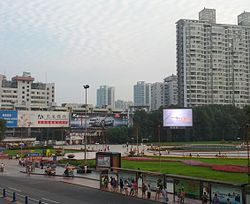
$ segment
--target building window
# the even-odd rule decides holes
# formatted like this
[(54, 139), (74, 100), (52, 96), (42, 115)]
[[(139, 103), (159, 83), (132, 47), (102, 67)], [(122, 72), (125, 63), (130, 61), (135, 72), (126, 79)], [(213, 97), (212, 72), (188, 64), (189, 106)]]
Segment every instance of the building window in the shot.
[(22, 96), (22, 99), (26, 98), (24, 97), (26, 96)]

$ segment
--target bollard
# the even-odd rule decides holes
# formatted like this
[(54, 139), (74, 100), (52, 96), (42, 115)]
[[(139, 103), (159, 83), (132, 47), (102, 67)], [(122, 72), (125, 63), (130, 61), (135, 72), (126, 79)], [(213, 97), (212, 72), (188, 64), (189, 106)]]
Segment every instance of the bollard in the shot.
[(25, 204), (28, 204), (28, 196), (25, 196)]
[(13, 192), (13, 198), (12, 202), (16, 202), (16, 194), (17, 193)]
[(39, 204), (42, 204), (42, 202), (43, 201), (39, 200)]
[(3, 198), (7, 197), (6, 196), (6, 189), (3, 189)]

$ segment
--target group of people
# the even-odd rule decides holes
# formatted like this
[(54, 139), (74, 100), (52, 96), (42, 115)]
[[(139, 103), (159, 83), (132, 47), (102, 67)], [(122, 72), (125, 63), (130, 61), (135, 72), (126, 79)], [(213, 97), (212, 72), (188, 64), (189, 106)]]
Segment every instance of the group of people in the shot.
[[(109, 179), (108, 176), (106, 176), (102, 178), (102, 182), (103, 190), (110, 190), (114, 192), (119, 192), (124, 195), (127, 196), (140, 196), (145, 199), (151, 199), (151, 195), (153, 190), (155, 190), (155, 195), (154, 199), (157, 200), (163, 199), (163, 203), (168, 203), (168, 196), (166, 187), (163, 186), (161, 179), (158, 180), (156, 189), (152, 188), (150, 184), (147, 184), (140, 178), (137, 180), (133, 178), (124, 179), (120, 178), (119, 180), (112, 176)], [(141, 195), (139, 195), (139, 188), (141, 191)]]

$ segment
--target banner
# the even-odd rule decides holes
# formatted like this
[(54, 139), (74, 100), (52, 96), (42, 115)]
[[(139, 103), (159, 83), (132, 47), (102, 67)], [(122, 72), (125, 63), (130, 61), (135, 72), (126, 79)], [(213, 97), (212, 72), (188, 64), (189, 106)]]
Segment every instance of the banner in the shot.
[(0, 110), (0, 118), (4, 119), (5, 121), (6, 119), (6, 127), (17, 127), (17, 111), (13, 110)]
[(55, 111), (18, 111), (18, 127), (69, 127), (69, 112)]
[[(71, 119), (70, 126), (73, 128), (84, 128), (86, 123), (87, 128), (94, 127), (101, 127), (106, 128), (113, 127), (128, 126), (130, 122), (128, 118), (127, 114), (115, 113), (116, 114), (98, 113), (88, 113), (85, 117), (85, 113), (72, 113), (71, 115)], [(86, 117), (86, 121), (85, 119)]]
[(211, 187), (211, 191), (212, 201), (216, 199), (220, 202), (218, 203), (224, 203), (226, 204), (229, 200), (231, 203), (232, 204), (241, 204), (243, 203), (242, 198), (242, 192), (240, 188), (236, 188), (228, 186), (212, 184)]
[(109, 168), (111, 165), (110, 156), (108, 156), (98, 155), (97, 160), (97, 166), (100, 167), (105, 167)]

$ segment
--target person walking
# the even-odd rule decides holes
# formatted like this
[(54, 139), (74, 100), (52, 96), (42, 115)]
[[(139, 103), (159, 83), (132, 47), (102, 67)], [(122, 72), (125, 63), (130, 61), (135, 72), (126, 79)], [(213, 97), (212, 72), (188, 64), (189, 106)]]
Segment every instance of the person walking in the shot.
[(217, 195), (218, 194), (215, 194), (212, 201), (212, 204), (219, 204), (219, 199)]
[(142, 183), (142, 198), (144, 199), (146, 197), (146, 193), (147, 187), (145, 183), (143, 181)]
[(205, 191), (201, 198), (202, 202), (202, 204), (207, 204), (208, 200), (208, 197), (206, 192)]
[(166, 203), (167, 204), (169, 200), (168, 197), (167, 193), (167, 189), (165, 186), (161, 191), (163, 198), (163, 203)]
[(125, 196), (128, 196), (128, 185), (129, 185), (127, 180), (125, 180), (124, 185)]
[(180, 194), (180, 204), (184, 204), (185, 194), (184, 188), (182, 188)]
[(151, 199), (151, 189), (150, 184), (148, 184), (147, 189), (147, 199)]
[(123, 194), (124, 187), (124, 183), (121, 177), (120, 179), (120, 183), (119, 181), (120, 189), (120, 193)]
[(227, 199), (227, 203), (225, 204), (232, 204), (232, 203), (228, 197)]

